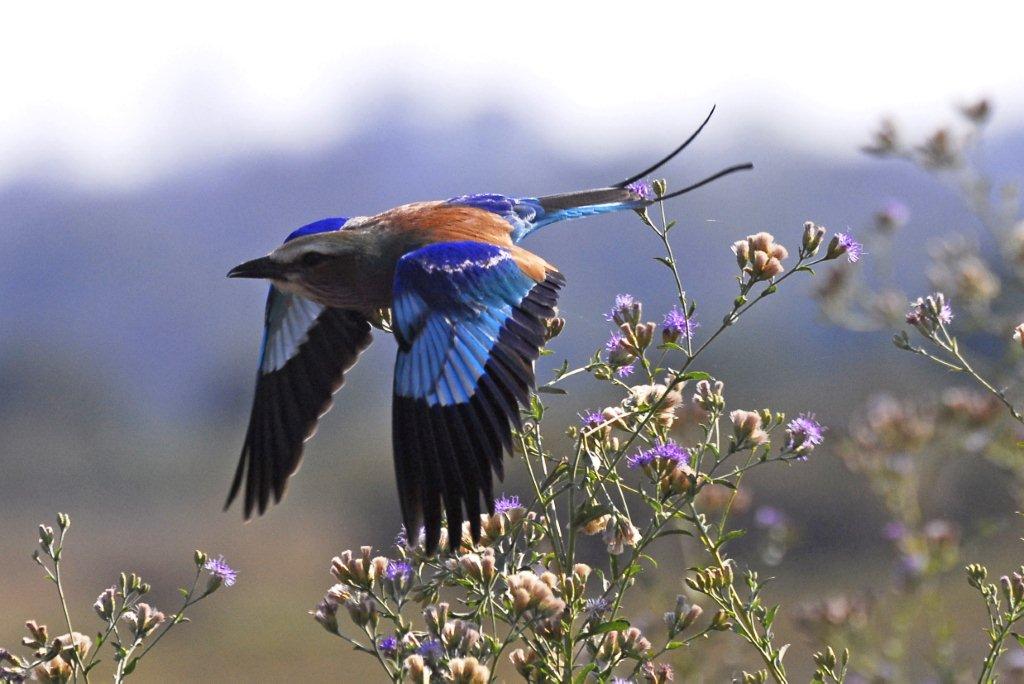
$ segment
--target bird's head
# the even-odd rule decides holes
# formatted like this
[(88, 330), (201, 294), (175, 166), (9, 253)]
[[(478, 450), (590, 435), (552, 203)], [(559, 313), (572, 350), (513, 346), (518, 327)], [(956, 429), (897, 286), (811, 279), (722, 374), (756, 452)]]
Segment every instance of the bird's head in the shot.
[(242, 263), (228, 273), (229, 278), (253, 278), (269, 280), (281, 290), (302, 296), (329, 306), (362, 309), (365, 297), (360, 281), (372, 265), (375, 253), (372, 242), (363, 231), (340, 230), (343, 226), (354, 224), (358, 219), (339, 219), (324, 219), (298, 229), (289, 235), (283, 244), (268, 255)]

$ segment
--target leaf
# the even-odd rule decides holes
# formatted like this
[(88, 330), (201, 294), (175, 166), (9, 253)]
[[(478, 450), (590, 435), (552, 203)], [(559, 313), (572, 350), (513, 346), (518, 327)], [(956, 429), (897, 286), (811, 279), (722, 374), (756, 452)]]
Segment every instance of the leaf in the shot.
[(630, 622), (623, 618), (609, 621), (596, 626), (587, 632), (581, 634), (577, 637), (577, 641), (613, 631), (624, 631), (630, 627)]
[(586, 680), (588, 674), (597, 668), (597, 666), (594, 662), (589, 663), (578, 672), (573, 679), (574, 684), (583, 684)]
[(807, 272), (815, 276), (815, 271), (811, 267), (806, 265), (799, 266), (794, 272)]
[(539, 393), (557, 395), (565, 395), (568, 393), (565, 389), (557, 387), (541, 386), (537, 388), (536, 392)]
[(1013, 632), (1012, 635), (1018, 643), (1020, 646), (1024, 647), (1024, 635), (1022, 635), (1018, 633)]
[(676, 535), (683, 535), (693, 537), (692, 533), (684, 529), (667, 529), (661, 531), (655, 535), (655, 539), (667, 536)]
[(679, 648), (685, 645), (685, 643), (681, 641), (671, 641), (666, 644), (665, 649), (666, 651), (670, 650), (674, 650)]
[(746, 535), (746, 531), (741, 529), (736, 529), (728, 532), (721, 536), (715, 544), (715, 548), (720, 548), (730, 541)]
[(603, 505), (591, 505), (580, 509), (573, 522), (575, 527), (580, 527), (591, 521), (600, 517), (611, 513), (611, 509)]
[(767, 610), (764, 618), (763, 623), (766, 629), (770, 628), (774, 621), (778, 610), (780, 605), (775, 605)]
[(776, 657), (776, 662), (781, 664), (782, 661), (786, 653), (790, 646), (788, 643), (781, 646)]
[(657, 261), (672, 269), (673, 265), (672, 261), (666, 257), (656, 257), (653, 259)]
[(693, 380), (710, 380), (713, 378), (709, 373), (701, 371), (688, 371), (682, 375), (682, 380), (686, 381)]

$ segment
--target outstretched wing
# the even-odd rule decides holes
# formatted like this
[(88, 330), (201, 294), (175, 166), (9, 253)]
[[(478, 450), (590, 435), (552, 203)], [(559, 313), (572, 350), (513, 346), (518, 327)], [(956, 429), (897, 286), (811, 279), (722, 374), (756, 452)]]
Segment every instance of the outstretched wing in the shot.
[(520, 424), (518, 404), (526, 404), (534, 379), (533, 363), (544, 343), (545, 320), (554, 316), (557, 293), (565, 279), (550, 268), (540, 282), (524, 273), (511, 250), (476, 242), (452, 242), (430, 245), (403, 256), (396, 268), (393, 309), (395, 333), (399, 343), (394, 380), (393, 425), (394, 460), (404, 525), (411, 540), (424, 525), (428, 553), (436, 548), (440, 537), (442, 505), (447, 516), (450, 547), (458, 548), (463, 520), (468, 518), (474, 540), (480, 536), (481, 497), (488, 512), (493, 512), (492, 470), (503, 478), (502, 451), (511, 448), (511, 426)]
[(343, 373), (354, 365), (358, 356), (371, 342), (370, 325), (364, 316), (352, 311), (326, 307), (304, 298), (284, 292), (271, 285), (267, 300), (264, 335), (252, 411), (242, 451), (225, 507), (230, 506), (245, 482), (244, 515), (248, 519), (256, 507), (261, 515), (267, 507), (272, 492), (275, 503), (281, 500), (288, 478), (298, 469), (304, 442), (315, 432), (318, 419), (330, 409), (332, 395), (343, 385)]

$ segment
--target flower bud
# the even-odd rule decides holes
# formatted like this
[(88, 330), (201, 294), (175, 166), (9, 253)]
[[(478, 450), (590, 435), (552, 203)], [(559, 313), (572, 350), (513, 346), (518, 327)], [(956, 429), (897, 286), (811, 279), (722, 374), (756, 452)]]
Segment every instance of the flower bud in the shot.
[(100, 594), (93, 606), (95, 611), (100, 618), (105, 621), (111, 620), (115, 609), (116, 594), (117, 590), (115, 586), (111, 586)]
[(428, 668), (424, 659), (421, 655), (416, 654), (412, 654), (404, 660), (403, 668), (409, 679), (415, 682), (422, 682), (425, 684), (430, 680), (430, 668)]
[(718, 631), (725, 631), (732, 628), (732, 624), (729, 620), (728, 613), (724, 610), (717, 611), (712, 620), (711, 629)]
[(730, 419), (734, 425), (734, 437), (737, 445), (747, 442), (751, 446), (758, 446), (768, 441), (768, 433), (762, 429), (762, 417), (756, 412), (740, 410), (730, 412)]
[(820, 246), (826, 231), (824, 227), (819, 226), (808, 220), (804, 225), (804, 230), (802, 240), (802, 250), (805, 256), (814, 256), (817, 252)]
[(337, 617), (338, 603), (326, 596), (317, 604), (315, 611), (312, 612), (314, 618), (324, 629), (333, 634), (339, 634), (339, 627)]
[(749, 262), (750, 254), (750, 243), (746, 240), (738, 240), (732, 244), (731, 249), (735, 255), (737, 263), (741, 269), (745, 268)]
[(366, 594), (360, 593), (350, 597), (345, 602), (345, 606), (348, 611), (353, 623), (360, 627), (364, 627), (368, 625), (374, 626), (378, 619), (375, 604), (372, 598)]
[(537, 658), (536, 652), (532, 650), (525, 650), (521, 648), (513, 650), (509, 655), (509, 659), (519, 674), (528, 681), (532, 681), (532, 677), (534, 670), (534, 663)]

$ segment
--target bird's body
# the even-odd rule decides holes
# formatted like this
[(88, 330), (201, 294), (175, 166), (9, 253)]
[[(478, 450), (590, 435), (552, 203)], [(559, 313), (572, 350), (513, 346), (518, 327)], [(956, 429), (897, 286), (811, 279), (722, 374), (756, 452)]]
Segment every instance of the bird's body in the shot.
[[(534, 381), (533, 363), (545, 341), (546, 321), (555, 316), (556, 297), (565, 280), (555, 267), (518, 244), (537, 229), (565, 219), (644, 207), (690, 188), (657, 199), (636, 176), (613, 187), (535, 198), (514, 198), (496, 194), (466, 195), (447, 200), (408, 204), (368, 217), (325, 219), (296, 230), (273, 253), (238, 266), (228, 276), (271, 280), (256, 391), (250, 422), (228, 503), (244, 488), (244, 515), (265, 511), (271, 497), (279, 502), (289, 477), (298, 469), (303, 442), (315, 432), (317, 420), (328, 408), (347, 371), (370, 342), (370, 322), (389, 309), (398, 346), (393, 397), (393, 451), (403, 522), (411, 541), (423, 525), (427, 552), (437, 547), (444, 511), (453, 549), (459, 544), (463, 520), (468, 520), (473, 538), (479, 537), (480, 513), (493, 510), (492, 472), (503, 477), (502, 458)], [(666, 162), (687, 145), (688, 141), (646, 173)]]

